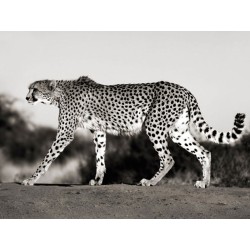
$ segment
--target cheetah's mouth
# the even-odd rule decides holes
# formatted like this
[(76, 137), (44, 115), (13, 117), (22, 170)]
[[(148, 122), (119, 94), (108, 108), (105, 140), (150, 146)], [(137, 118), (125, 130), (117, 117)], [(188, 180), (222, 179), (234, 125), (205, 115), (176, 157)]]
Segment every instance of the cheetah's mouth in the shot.
[(34, 103), (38, 101), (38, 100), (34, 95), (34, 91), (32, 94), (32, 102)]
[(27, 102), (30, 104), (35, 104), (38, 100), (39, 99), (35, 98), (32, 94), (32, 99)]

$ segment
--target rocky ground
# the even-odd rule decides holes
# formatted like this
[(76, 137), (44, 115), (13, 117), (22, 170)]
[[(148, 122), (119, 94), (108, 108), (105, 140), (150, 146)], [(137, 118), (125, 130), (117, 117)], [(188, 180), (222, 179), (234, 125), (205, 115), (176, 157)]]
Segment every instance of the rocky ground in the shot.
[(153, 187), (145, 187), (121, 184), (97, 186), (75, 185), (54, 185), (38, 184), (34, 186), (25, 186), (15, 183), (2, 183), (0, 186), (0, 218), (101, 218), (158, 218), (156, 219), (171, 218), (250, 218), (250, 189), (233, 187), (230, 188), (218, 187), (213, 186), (207, 189), (197, 189), (190, 185), (175, 185), (165, 184)]

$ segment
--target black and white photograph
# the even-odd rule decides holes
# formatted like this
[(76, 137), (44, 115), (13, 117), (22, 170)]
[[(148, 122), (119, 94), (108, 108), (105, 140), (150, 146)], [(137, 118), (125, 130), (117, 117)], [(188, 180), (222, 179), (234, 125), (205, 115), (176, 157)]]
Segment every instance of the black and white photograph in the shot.
[(248, 97), (250, 77), (248, 68), (250, 55), (250, 32), (0, 32), (1, 49), (1, 142), (0, 146), (1, 218), (151, 218), (202, 218), (250, 218), (249, 189), (250, 185), (249, 166), (250, 129)]
[(250, 211), (250, 70), (250, 30), (249, 7), (247, 1), (219, 0), (202, 1), (136, 0), (117, 1), (85, 0), (65, 0), (21, 1), (1, 1), (0, 14), (0, 232), (2, 249), (96, 249), (122, 250), (139, 249), (245, 249), (249, 245), (248, 238)]

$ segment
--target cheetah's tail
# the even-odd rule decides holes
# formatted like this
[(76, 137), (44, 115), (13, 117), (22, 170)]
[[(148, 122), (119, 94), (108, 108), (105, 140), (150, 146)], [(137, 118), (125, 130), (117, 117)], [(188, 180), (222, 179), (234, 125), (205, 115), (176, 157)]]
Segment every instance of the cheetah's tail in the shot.
[(245, 114), (241, 113), (237, 113), (235, 117), (234, 126), (231, 131), (227, 132), (220, 132), (214, 129), (207, 124), (202, 116), (196, 100), (195, 99), (195, 104), (193, 101), (191, 106), (190, 104), (190, 116), (193, 123), (200, 133), (204, 134), (207, 139), (216, 143), (230, 143), (234, 142), (239, 139), (242, 135), (244, 128), (244, 126)]

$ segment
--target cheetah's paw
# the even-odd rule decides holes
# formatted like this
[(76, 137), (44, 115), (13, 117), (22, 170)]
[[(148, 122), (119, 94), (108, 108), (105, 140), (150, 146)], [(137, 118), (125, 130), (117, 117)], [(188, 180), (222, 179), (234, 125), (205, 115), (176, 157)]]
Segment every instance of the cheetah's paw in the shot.
[(144, 178), (145, 179), (143, 179), (136, 185), (141, 186), (151, 186), (151, 184), (150, 180), (148, 180)]
[(32, 178), (25, 179), (22, 183), (22, 185), (29, 186), (27, 185), (32, 186), (33, 186), (35, 182), (35, 179), (31, 177)]
[(89, 181), (89, 185), (92, 186), (98, 185), (102, 185), (102, 180), (98, 179), (100, 180), (97, 181), (93, 179)]
[(197, 188), (207, 188), (208, 187), (208, 183), (204, 181), (196, 181), (195, 185), (193, 185)]

